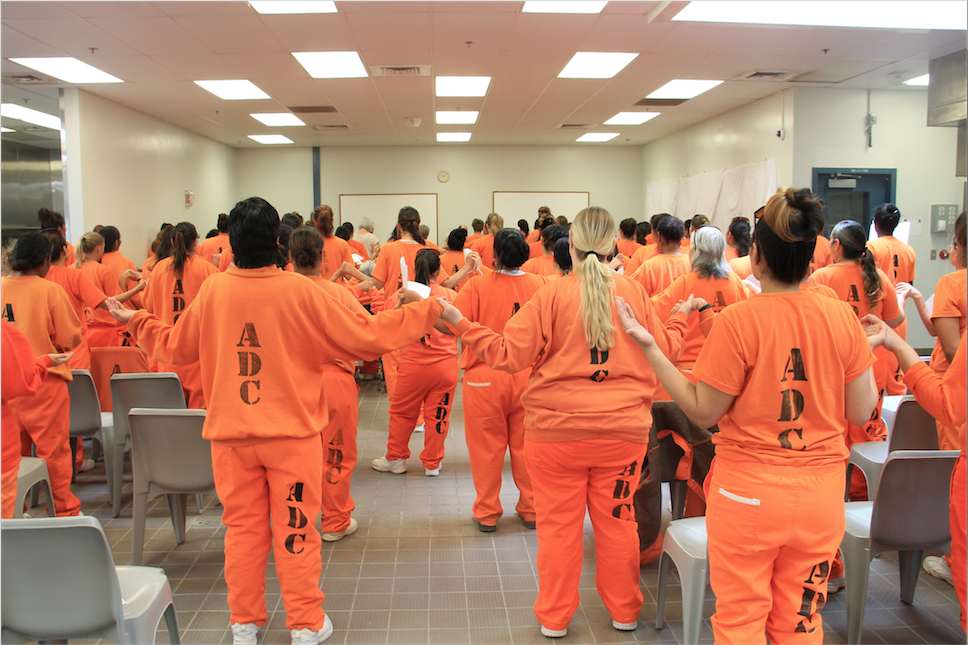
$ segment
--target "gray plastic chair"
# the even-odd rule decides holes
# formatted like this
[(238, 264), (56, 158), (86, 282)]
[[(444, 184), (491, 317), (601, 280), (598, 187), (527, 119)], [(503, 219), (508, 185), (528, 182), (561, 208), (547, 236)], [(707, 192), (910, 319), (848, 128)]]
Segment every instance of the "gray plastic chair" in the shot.
[[(23, 509), (27, 496), (36, 485), (42, 484), (45, 489), (48, 513), (51, 517), (55, 517), (55, 511), (49, 474), (45, 460), (37, 457), (21, 457), (18, 473), (17, 484), (17, 492), (13, 518), (19, 518), (23, 517)], [(36, 506), (38, 502), (32, 502), (32, 506)]]
[(949, 486), (958, 451), (902, 451), (892, 452), (885, 462), (873, 502), (850, 502), (846, 504), (846, 529), (841, 548), (845, 567), (848, 627), (847, 642), (852, 645), (860, 643), (867, 592), (870, 561), (877, 553), (899, 551), (900, 597), (904, 603), (912, 605), (923, 553), (927, 549), (944, 550), (950, 541), (949, 526)]
[(0, 639), (4, 643), (20, 643), (60, 639), (103, 638), (116, 643), (154, 643), (156, 630), (164, 616), (171, 643), (180, 643), (176, 614), (169, 582), (162, 569), (146, 567), (116, 567), (106, 538), (100, 524), (94, 517), (61, 517), (35, 519), (3, 520), (0, 525), (3, 543), (0, 594)]
[(179, 377), (176, 373), (132, 373), (130, 374), (116, 374), (111, 377), (112, 409), (113, 423), (110, 429), (104, 427), (105, 441), (105, 459), (106, 467), (111, 469), (113, 476), (109, 478), (114, 517), (119, 517), (121, 506), (121, 494), (123, 479), (124, 454), (131, 449), (128, 414), (132, 408), (186, 409), (186, 401)]
[(98, 440), (103, 446), (104, 441), (102, 431), (102, 416), (98, 394), (91, 373), (87, 370), (72, 370), (73, 380), (67, 384), (70, 401), (70, 437), (74, 438)]
[(170, 513), (177, 544), (185, 543), (186, 536), (186, 502), (188, 493), (216, 493), (210, 442), (202, 437), (202, 429), (206, 415), (204, 410), (182, 410), (135, 408), (130, 411), (128, 418), (133, 446), (132, 454), (134, 475), (134, 533), (132, 547), (132, 565), (141, 565), (144, 543), (147, 503), (161, 495), (167, 495)]
[(939, 450), (936, 422), (910, 394), (901, 399), (894, 414), (892, 423), (888, 425), (888, 437), (886, 441), (875, 441), (856, 444), (852, 446), (847, 468), (847, 492), (849, 493), (850, 480), (853, 467), (859, 468), (863, 473), (867, 481), (869, 495), (877, 489), (879, 477), (889, 454), (897, 450)]
[(656, 629), (662, 629), (663, 625), (666, 587), (670, 559), (675, 564), (679, 574), (682, 596), (683, 636), (682, 641), (689, 645), (699, 643), (706, 586), (709, 578), (708, 567), (707, 540), (705, 517), (694, 517), (674, 521), (669, 524), (664, 536), (662, 553), (660, 557), (656, 615)]

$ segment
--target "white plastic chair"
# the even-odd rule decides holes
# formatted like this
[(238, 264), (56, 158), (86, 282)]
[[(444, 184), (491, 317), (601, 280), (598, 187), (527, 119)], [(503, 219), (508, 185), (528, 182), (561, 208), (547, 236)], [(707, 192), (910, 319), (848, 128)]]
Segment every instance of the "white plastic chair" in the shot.
[(852, 645), (860, 644), (866, 600), (870, 561), (877, 553), (899, 551), (900, 599), (912, 605), (923, 553), (927, 549), (943, 550), (950, 543), (949, 524), (949, 486), (958, 451), (927, 450), (923, 451), (898, 451), (890, 453), (884, 465), (873, 502), (850, 502), (845, 505), (846, 529), (841, 546), (845, 570), (848, 629), (847, 642)]
[(21, 457), (18, 473), (17, 484), (17, 492), (13, 518), (19, 518), (23, 517), (23, 509), (27, 496), (35, 485), (43, 484), (46, 496), (48, 515), (55, 517), (55, 511), (49, 474), (45, 460), (37, 457)]
[(93, 439), (104, 445), (102, 430), (102, 415), (97, 391), (91, 373), (87, 370), (72, 370), (73, 381), (67, 383), (70, 400), (70, 438)]
[(163, 617), (166, 621), (171, 643), (181, 643), (170, 585), (163, 570), (149, 567), (115, 567), (106, 537), (98, 521), (92, 517), (61, 517), (33, 519), (3, 520), (0, 525), (3, 542), (0, 593), (0, 638), (4, 644), (61, 639), (103, 638), (119, 644), (135, 644), (154, 643), (155, 633)]
[(216, 493), (210, 442), (202, 437), (202, 429), (206, 415), (204, 410), (182, 410), (135, 408), (129, 411), (128, 418), (133, 447), (132, 453), (134, 477), (132, 565), (141, 565), (143, 553), (147, 503), (161, 495), (167, 495), (170, 513), (177, 545), (186, 541), (186, 506), (187, 494)]
[(675, 564), (679, 574), (682, 594), (683, 642), (689, 645), (698, 643), (699, 639), (706, 588), (709, 576), (708, 571), (707, 538), (705, 517), (694, 517), (672, 521), (668, 526), (664, 536), (662, 553), (660, 557), (656, 615), (656, 629), (662, 629), (663, 625), (667, 579), (670, 559)]

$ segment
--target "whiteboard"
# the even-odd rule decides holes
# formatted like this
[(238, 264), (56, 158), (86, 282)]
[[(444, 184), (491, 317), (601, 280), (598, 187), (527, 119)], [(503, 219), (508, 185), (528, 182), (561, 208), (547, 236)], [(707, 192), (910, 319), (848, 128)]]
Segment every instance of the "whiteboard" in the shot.
[(555, 217), (563, 215), (568, 218), (569, 222), (573, 221), (578, 212), (590, 206), (590, 192), (543, 192), (539, 191), (525, 192), (515, 192), (493, 191), (493, 211), (499, 214), (504, 218), (505, 226), (516, 227), (516, 222), (520, 219), (525, 219), (531, 226), (537, 218), (538, 207), (548, 206)]
[(403, 206), (411, 206), (417, 210), (421, 218), (421, 223), (430, 227), (429, 239), (437, 243), (438, 224), (437, 193), (411, 193), (409, 194), (340, 194), (338, 224), (349, 221), (357, 231), (361, 219), (367, 217), (373, 221), (375, 228), (374, 232), (382, 244), (388, 240), (397, 223), (399, 211)]

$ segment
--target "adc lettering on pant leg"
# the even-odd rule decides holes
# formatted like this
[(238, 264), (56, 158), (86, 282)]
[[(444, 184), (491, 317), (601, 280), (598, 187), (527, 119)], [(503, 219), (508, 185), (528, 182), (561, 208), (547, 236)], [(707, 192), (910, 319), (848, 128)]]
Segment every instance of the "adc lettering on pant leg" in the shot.
[(439, 402), (436, 411), (435, 418), (437, 422), (435, 425), (435, 429), (438, 434), (443, 434), (447, 431), (448, 425), (447, 421), (448, 415), (448, 407), (450, 403), (450, 393), (445, 393)]
[(635, 521), (635, 513), (633, 507), (631, 496), (631, 486), (630, 482), (635, 478), (638, 463), (636, 459), (619, 473), (621, 478), (616, 479), (612, 497), (617, 500), (626, 502), (618, 504), (612, 509), (612, 515), (617, 519), (622, 519), (628, 521)]
[(339, 447), (344, 446), (343, 431), (341, 426), (327, 446), (325, 477), (327, 483), (335, 485), (341, 481), (342, 469), (342, 464), (344, 457), (343, 451)]
[[(308, 518), (298, 506), (293, 506), (292, 503), (301, 503), (303, 500), (303, 495), (304, 483), (298, 482), (289, 488), (289, 494), (285, 501), (290, 503), (288, 507), (290, 515), (287, 525), (290, 529), (297, 530), (305, 528), (308, 524)], [(303, 553), (304, 549), (302, 545), (306, 539), (306, 534), (292, 532), (286, 538), (285, 543), (285, 547), (288, 552), (295, 555)]]
[[(795, 629), (795, 633), (811, 633), (815, 631), (817, 625), (809, 626), (814, 623), (816, 614), (825, 606), (826, 599), (823, 593), (804, 586), (801, 602), (801, 607), (798, 615), (803, 616), (806, 620), (801, 620)], [(830, 563), (825, 560), (813, 566), (810, 574), (803, 584), (809, 584), (824, 589), (830, 570)]]

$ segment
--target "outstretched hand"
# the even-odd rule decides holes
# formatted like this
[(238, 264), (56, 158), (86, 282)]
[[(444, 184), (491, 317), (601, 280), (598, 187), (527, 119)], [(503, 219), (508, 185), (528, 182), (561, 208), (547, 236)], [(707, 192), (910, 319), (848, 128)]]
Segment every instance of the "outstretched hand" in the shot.
[(644, 349), (650, 347), (655, 344), (655, 339), (645, 327), (637, 320), (631, 307), (621, 296), (616, 297), (616, 306), (620, 321), (625, 332), (638, 344)]
[(872, 314), (869, 314), (860, 319), (872, 350), (884, 345), (888, 350), (893, 351), (895, 343), (892, 342), (901, 338), (884, 322)]
[(74, 352), (68, 353), (52, 353), (48, 355), (52, 361), (53, 366), (56, 367), (65, 363), (70, 359)]
[(109, 298), (105, 301), (109, 312), (114, 318), (123, 323), (128, 323), (137, 311), (128, 309), (114, 298)]
[(460, 311), (444, 298), (438, 296), (437, 301), (443, 308), (440, 319), (449, 324), (455, 326), (463, 319), (463, 315)]

